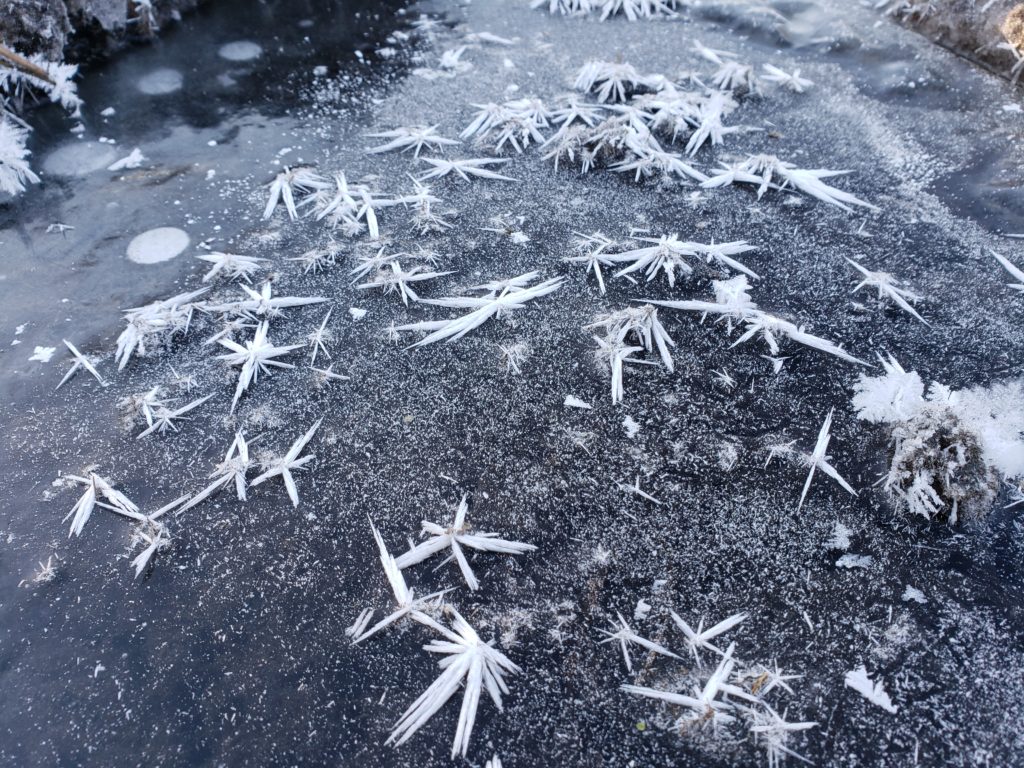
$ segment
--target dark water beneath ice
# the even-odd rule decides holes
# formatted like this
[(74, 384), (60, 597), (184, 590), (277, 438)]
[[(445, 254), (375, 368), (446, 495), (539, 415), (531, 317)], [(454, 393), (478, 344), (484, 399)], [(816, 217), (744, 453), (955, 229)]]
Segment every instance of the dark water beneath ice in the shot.
[[(595, 642), (615, 610), (630, 616), (637, 599), (713, 620), (742, 609), (752, 616), (734, 636), (744, 657), (804, 673), (788, 714), (822, 723), (795, 746), (819, 765), (924, 765), (1012, 765), (1020, 751), (1024, 628), (1021, 513), (999, 507), (988, 521), (955, 534), (898, 523), (870, 490), (854, 501), (818, 481), (802, 514), (794, 512), (803, 476), (795, 467), (763, 472), (763, 439), (784, 433), (807, 449), (827, 408), (838, 406), (833, 451), (857, 488), (869, 488), (884, 464), (880, 439), (854, 420), (847, 399), (854, 372), (805, 352), (779, 378), (768, 377), (754, 345), (730, 351), (722, 333), (689, 317), (670, 318), (679, 347), (676, 375), (653, 369), (628, 377), (625, 407), (613, 409), (579, 326), (603, 309), (666, 290), (615, 284), (603, 300), (572, 270), (568, 287), (518, 325), (493, 327), (433, 354), (406, 352), (380, 341), (381, 327), (425, 315), (350, 289), (343, 264), (323, 278), (306, 277), (284, 261), (324, 238), (306, 225), (261, 222), (262, 187), (283, 164), (306, 161), (400, 180), (411, 167), (405, 157), (362, 158), (365, 127), (439, 121), (450, 136), (465, 124), (467, 102), (499, 99), (506, 81), (553, 94), (586, 57), (621, 55), (647, 71), (673, 71), (695, 37), (759, 60), (778, 48), (818, 83), (822, 101), (783, 97), (745, 105), (735, 119), (773, 128), (780, 137), (752, 133), (725, 149), (807, 154), (807, 165), (856, 168), (849, 187), (888, 208), (871, 218), (764, 202), (757, 217), (749, 190), (733, 189), (692, 211), (682, 197), (608, 177), (556, 178), (531, 155), (515, 161), (523, 187), (445, 185), (444, 200), (462, 211), (452, 234), (431, 242), (457, 274), (443, 289), (542, 267), (556, 272), (573, 229), (627, 232), (632, 225), (759, 242), (757, 300), (815, 323), (813, 329), (864, 355), (886, 348), (927, 377), (961, 388), (1021, 375), (1023, 311), (977, 243), (1014, 248), (1001, 234), (1024, 231), (1020, 145), (1024, 116), (1000, 113), (1018, 95), (861, 9), (825, 3), (775, 3), (791, 23), (781, 30), (737, 3), (704, 5), (673, 26), (597, 25), (490, 3), (441, 8), (454, 21), (526, 41), (525, 51), (471, 51), (478, 73), (444, 85), (407, 77), (411, 53), (383, 59), (375, 51), (410, 19), (379, 3), (219, 3), (84, 76), (86, 137), (75, 139), (61, 115), (43, 109), (33, 145), (37, 167), (63, 146), (114, 139), (111, 162), (139, 146), (149, 160), (140, 171), (55, 175), (0, 212), (0, 331), (20, 344), (0, 347), (5, 493), (0, 519), (0, 765), (447, 765), (454, 702), (399, 751), (382, 746), (391, 723), (436, 674), (418, 631), (396, 632), (354, 651), (343, 632), (362, 608), (387, 601), (365, 519), (371, 514), (395, 552), (423, 518), (440, 520), (465, 491), (480, 525), (539, 545), (536, 556), (475, 559), (485, 590), (457, 596), (460, 610), (524, 668), (502, 715), (482, 702), (468, 763), (478, 767), (496, 749), (507, 765), (755, 765), (764, 759), (750, 747), (660, 731), (655, 706), (617, 693), (619, 682), (666, 685), (670, 668), (647, 657), (629, 681), (615, 650)], [(199, 243), (277, 259), (282, 293), (329, 295), (335, 303), (335, 361), (353, 380), (316, 391), (302, 371), (279, 373), (245, 397), (236, 423), (224, 419), (233, 385), (194, 340), (115, 374), (110, 356), (100, 366), (113, 385), (103, 390), (82, 375), (53, 395), (66, 361), (61, 349), (48, 364), (27, 361), (33, 349), (69, 338), (90, 354), (112, 351), (122, 309), (200, 285), (192, 257)], [(62, 517), (75, 501), (53, 478), (96, 464), (146, 510), (202, 484), (238, 426), (279, 450), (322, 414), (316, 469), (298, 479), (303, 505), (293, 511), (281, 487), (262, 486), (244, 506), (224, 494), (173, 522), (174, 544), (138, 582), (130, 579), (127, 526), (97, 511), (81, 539), (67, 541)], [(122, 429), (116, 400), (167, 379), (169, 364), (193, 374), (219, 398), (174, 436), (139, 442)], [(927, 295), (931, 334), (869, 301), (867, 313), (852, 309), (840, 256), (859, 254), (889, 265)], [(132, 236), (160, 225), (183, 228), (193, 243), (183, 256), (155, 265), (135, 265), (123, 255)], [(842, 688), (843, 674), (863, 662), (885, 681), (901, 711), (893, 717)], [(824, 545), (837, 519), (854, 529), (852, 550), (876, 558), (869, 571), (842, 571)], [(477, 229), (505, 210), (525, 215), (532, 243), (522, 250)], [(523, 378), (501, 372), (494, 344), (526, 340), (535, 348)], [(319, 307), (275, 321), (275, 335), (298, 340), (323, 318)], [(139, 79), (166, 67), (181, 73), (181, 91), (141, 96)], [(638, 473), (667, 507), (647, 508), (613, 489)], [(222, 44), (253, 41), (264, 51), (254, 62), (229, 62), (217, 55)], [(448, 567), (409, 574), (423, 591), (456, 585)], [(59, 557), (58, 576), (46, 585), (19, 587), (52, 552)], [(741, 383), (733, 393), (710, 385), (707, 373), (727, 367)], [(589, 454), (566, 439), (565, 427), (593, 432)], [(570, 392), (598, 406), (585, 414), (559, 407)], [(653, 619), (641, 631), (672, 644), (667, 622)], [(718, 453), (726, 442), (740, 451), (735, 468), (723, 470)], [(907, 583), (926, 592), (926, 606), (899, 600)], [(627, 413), (643, 425), (638, 439), (626, 439), (621, 424)], [(459, 43), (444, 32), (427, 57)], [(348, 322), (350, 305), (370, 310), (365, 322)], [(75, 227), (62, 235), (44, 232), (55, 221)], [(503, 55), (519, 63), (506, 77)]]

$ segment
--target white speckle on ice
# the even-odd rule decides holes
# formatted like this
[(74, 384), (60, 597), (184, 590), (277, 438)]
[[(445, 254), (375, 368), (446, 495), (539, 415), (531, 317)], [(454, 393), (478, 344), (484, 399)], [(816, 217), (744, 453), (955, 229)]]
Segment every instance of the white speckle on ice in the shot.
[(56, 347), (49, 347), (35, 346), (33, 354), (29, 359), (31, 361), (36, 361), (44, 363), (49, 362), (56, 351)]
[(140, 149), (135, 147), (129, 155), (113, 163), (107, 167), (107, 171), (115, 171), (138, 168), (146, 159)]
[(218, 51), (218, 55), (225, 60), (238, 62), (254, 60), (262, 54), (262, 47), (256, 43), (251, 41), (243, 40), (228, 43), (220, 47)]
[(829, 549), (845, 551), (848, 550), (851, 544), (850, 538), (852, 531), (842, 523), (837, 521), (834, 526), (832, 535), (826, 545)]
[(101, 664), (97, 663), (94, 669), (93, 676), (96, 679), (103, 670), (104, 672), (106, 668)]
[(836, 561), (836, 566), (849, 569), (856, 568), (869, 568), (873, 562), (873, 558), (867, 555), (845, 554)]
[(166, 95), (180, 90), (183, 85), (183, 74), (177, 70), (169, 68), (158, 68), (143, 76), (137, 83), (138, 90), (147, 95)]
[(349, 309), (349, 313), (355, 321), (359, 321), (363, 319), (367, 314), (367, 310), (353, 307)]
[(172, 227), (160, 227), (139, 234), (128, 244), (127, 253), (129, 260), (139, 264), (153, 264), (167, 261), (179, 255), (188, 247), (190, 240), (188, 234), (183, 230)]
[(27, 326), (27, 324), (22, 324), (15, 327), (15, 335), (21, 335), (25, 330)]
[(592, 409), (592, 406), (584, 401), (572, 395), (567, 395), (564, 401), (564, 407), (571, 407), (583, 409)]
[(641, 598), (637, 603), (634, 613), (634, 619), (638, 621), (646, 619), (651, 610), (652, 606)]
[(635, 438), (640, 430), (640, 426), (632, 417), (627, 415), (622, 424), (629, 438)]
[(867, 674), (866, 669), (863, 665), (858, 668), (847, 673), (845, 679), (845, 685), (858, 692), (870, 702), (879, 706), (891, 713), (897, 713), (897, 707), (893, 705), (889, 696), (885, 690), (882, 682), (872, 682)]
[(923, 604), (929, 602), (922, 591), (910, 585), (906, 585), (905, 589), (902, 595), (902, 600), (906, 602), (913, 601)]
[(104, 117), (109, 117), (113, 116), (117, 113), (114, 107), (108, 107), (100, 112), (100, 115)]
[(52, 152), (43, 160), (43, 170), (50, 174), (60, 176), (82, 176), (97, 171), (105, 169), (117, 159), (115, 150), (109, 146), (95, 142), (75, 142), (63, 145)]
[(313, 75), (316, 77), (322, 77), (328, 75), (328, 68), (323, 65), (319, 65), (313, 68)]

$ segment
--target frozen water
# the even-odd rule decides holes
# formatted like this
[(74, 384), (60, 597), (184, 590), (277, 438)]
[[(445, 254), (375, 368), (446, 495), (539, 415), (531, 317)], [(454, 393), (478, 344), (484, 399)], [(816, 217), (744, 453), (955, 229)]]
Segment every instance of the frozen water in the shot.
[(143, 232), (132, 239), (127, 248), (127, 255), (128, 259), (138, 264), (155, 264), (169, 260), (181, 254), (189, 245), (190, 239), (186, 231), (172, 227), (160, 227)]
[(59, 176), (80, 176), (106, 169), (110, 165), (117, 160), (117, 152), (112, 146), (92, 141), (72, 141), (61, 146), (48, 154), (43, 160), (43, 169), (46, 173)]
[(254, 42), (246, 40), (229, 42), (218, 49), (218, 55), (225, 60), (236, 62), (249, 61), (258, 58), (262, 53), (262, 47), (258, 44)]
[(137, 85), (139, 91), (148, 95), (166, 95), (178, 91), (182, 88), (184, 80), (182, 73), (176, 69), (166, 68), (159, 68), (148, 73), (139, 78)]

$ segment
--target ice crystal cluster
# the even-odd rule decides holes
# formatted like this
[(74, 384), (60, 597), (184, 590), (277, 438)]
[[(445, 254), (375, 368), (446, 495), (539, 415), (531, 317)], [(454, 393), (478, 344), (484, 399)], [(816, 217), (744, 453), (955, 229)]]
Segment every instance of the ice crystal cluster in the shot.
[(984, 514), (998, 491), (1000, 475), (1010, 480), (1024, 474), (1024, 383), (1019, 380), (983, 388), (955, 391), (935, 381), (926, 389), (919, 373), (905, 370), (893, 357), (881, 360), (885, 373), (880, 376), (861, 375), (852, 401), (860, 419), (889, 427), (893, 453), (883, 486), (900, 510), (930, 520), (944, 520), (950, 523)]
[(27, 142), (30, 128), (18, 115), (26, 101), (41, 93), (61, 106), (72, 116), (78, 117), (81, 105), (73, 79), (77, 71), (77, 66), (52, 62), (37, 54), (27, 58), (5, 48), (0, 48), (0, 192), (13, 196), (24, 192), (27, 184), (38, 183), (39, 179), (29, 166)]

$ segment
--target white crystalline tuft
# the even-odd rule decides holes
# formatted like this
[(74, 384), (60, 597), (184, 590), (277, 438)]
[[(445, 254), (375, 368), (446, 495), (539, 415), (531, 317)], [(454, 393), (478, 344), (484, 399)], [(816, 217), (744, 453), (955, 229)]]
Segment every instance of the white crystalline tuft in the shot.
[(897, 707), (892, 702), (881, 681), (874, 682), (868, 677), (866, 669), (863, 665), (855, 670), (848, 672), (845, 677), (845, 685), (851, 688), (860, 694), (870, 702), (893, 714), (897, 713)]

